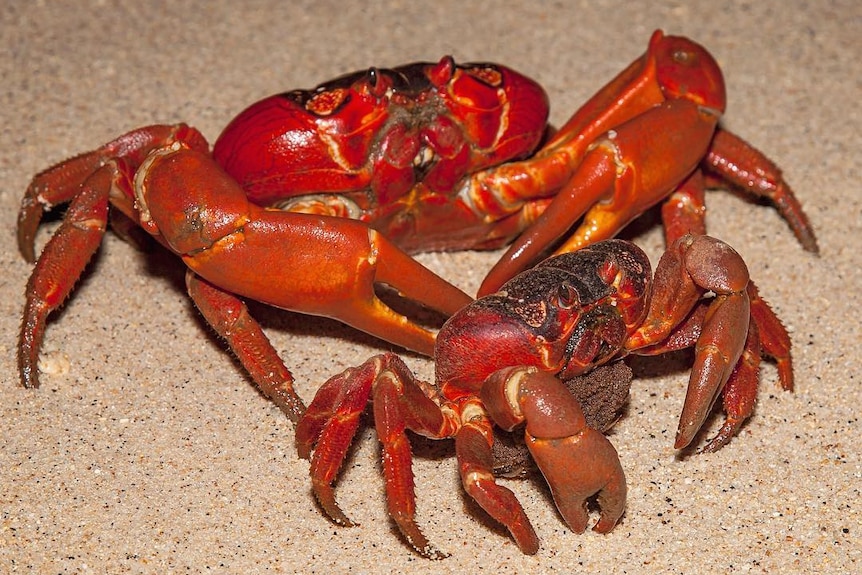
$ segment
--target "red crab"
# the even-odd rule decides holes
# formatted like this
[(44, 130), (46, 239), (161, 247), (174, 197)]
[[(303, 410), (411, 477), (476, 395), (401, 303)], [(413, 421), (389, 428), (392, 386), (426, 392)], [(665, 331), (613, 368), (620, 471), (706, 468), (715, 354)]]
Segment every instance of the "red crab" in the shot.
[(435, 352), (436, 385), (418, 381), (397, 356), (385, 353), (330, 379), (321, 387), (296, 429), (300, 455), (311, 458), (312, 487), (325, 512), (337, 523), (351, 524), (335, 501), (332, 485), (358, 427), (359, 417), (371, 398), (376, 430), (383, 447), (383, 465), (389, 512), (410, 545), (429, 558), (445, 556), (424, 537), (415, 521), (415, 501), (408, 430), (433, 439), (454, 438), (462, 486), (488, 514), (507, 527), (520, 549), (529, 555), (538, 551), (538, 538), (514, 493), (494, 481), (492, 452), (494, 424), (508, 431), (525, 422), (525, 443), (549, 485), (560, 514), (571, 529), (581, 534), (588, 524), (587, 499), (597, 494), (602, 516), (593, 529), (603, 533), (610, 531), (625, 510), (626, 482), (616, 451), (601, 433), (587, 426), (580, 406), (561, 381), (628, 354), (654, 354), (694, 346), (695, 360), (677, 433), (676, 448), (690, 444), (722, 390), (727, 417), (720, 431), (704, 448), (713, 451), (728, 442), (752, 411), (758, 385), (758, 367), (762, 350), (776, 358), (780, 368), (790, 373), (789, 338), (778, 320), (759, 299), (742, 258), (726, 244), (710, 237), (685, 235), (668, 248), (652, 277), (648, 258), (636, 245), (620, 240), (606, 240), (575, 252), (554, 256), (507, 282), (497, 293), (480, 298), (451, 317), (439, 331)]
[(568, 250), (612, 236), (648, 207), (661, 201), (668, 238), (704, 231), (703, 187), (719, 180), (772, 200), (807, 249), (816, 250), (814, 235), (795, 197), (771, 162), (734, 135), (716, 127), (726, 103), (722, 75), (711, 55), (691, 40), (654, 33), (646, 52), (593, 97), (553, 136), (546, 138), (547, 98), (539, 85), (516, 72), (495, 64), (456, 64), (450, 59), (349, 75), (311, 90), (291, 92), (263, 100), (239, 115), (224, 131), (211, 154), (203, 135), (188, 126), (155, 126), (134, 130), (99, 148), (56, 165), (35, 177), (24, 195), (18, 221), (18, 245), (26, 260), (34, 261), (34, 238), (44, 211), (68, 202), (64, 221), (44, 249), (28, 282), (19, 349), (19, 369), (24, 386), (38, 386), (37, 362), (47, 316), (63, 302), (100, 243), (109, 220), (118, 232), (140, 225), (186, 262), (189, 293), (209, 323), (224, 337), (258, 386), (296, 421), (304, 408), (292, 385), (292, 376), (240, 299), (250, 298), (298, 312), (330, 316), (400, 346), (431, 355), (435, 334), (391, 310), (375, 296), (374, 283), (387, 283), (406, 296), (450, 315), (472, 299), (410, 258), (406, 251), (483, 248), (502, 245), (527, 229), (485, 281), (481, 293), (492, 292), (580, 219), (581, 223), (561, 249)]

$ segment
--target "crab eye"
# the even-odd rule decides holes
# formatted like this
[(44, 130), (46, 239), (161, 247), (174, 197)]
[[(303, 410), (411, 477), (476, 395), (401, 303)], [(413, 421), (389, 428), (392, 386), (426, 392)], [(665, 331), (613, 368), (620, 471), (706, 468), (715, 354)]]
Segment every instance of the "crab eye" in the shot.
[(557, 289), (556, 300), (558, 307), (565, 309), (570, 309), (579, 303), (579, 298), (578, 293), (572, 285), (567, 282), (563, 282)]

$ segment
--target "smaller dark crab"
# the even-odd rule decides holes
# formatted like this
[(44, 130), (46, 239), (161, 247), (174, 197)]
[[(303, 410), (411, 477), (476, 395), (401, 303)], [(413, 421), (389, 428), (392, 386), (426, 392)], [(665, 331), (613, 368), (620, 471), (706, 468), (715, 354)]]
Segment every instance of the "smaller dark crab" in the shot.
[(657, 354), (693, 346), (695, 358), (674, 446), (681, 449), (691, 444), (721, 392), (727, 417), (720, 431), (703, 449), (711, 452), (727, 444), (753, 410), (762, 351), (776, 359), (783, 388), (793, 388), (789, 336), (766, 302), (759, 297), (742, 258), (727, 244), (711, 237), (686, 235), (674, 242), (660, 260), (654, 277), (647, 257), (639, 247), (622, 240), (607, 240), (575, 252), (554, 256), (506, 283), (499, 291), (474, 301), (449, 319), (439, 333), (436, 346), (436, 384), (418, 381), (399, 357), (390, 353), (379, 355), (326, 381), (296, 428), (300, 455), (311, 458), (312, 487), (325, 512), (338, 524), (352, 524), (335, 501), (333, 485), (368, 402), (372, 399), (374, 423), (383, 448), (383, 463), (389, 512), (405, 537), (424, 557), (445, 557), (425, 538), (415, 521), (415, 498), (408, 430), (433, 439), (453, 438), (463, 487), (492, 517), (506, 526), (523, 553), (536, 553), (540, 542), (514, 493), (494, 481), (494, 426), (510, 431), (523, 423), (526, 447), (549, 485), (560, 514), (573, 532), (584, 532), (588, 522), (587, 499), (595, 495), (602, 514), (593, 530), (610, 532), (624, 512), (627, 486), (616, 450), (602, 433), (588, 426), (579, 403), (562, 382), (629, 354)]

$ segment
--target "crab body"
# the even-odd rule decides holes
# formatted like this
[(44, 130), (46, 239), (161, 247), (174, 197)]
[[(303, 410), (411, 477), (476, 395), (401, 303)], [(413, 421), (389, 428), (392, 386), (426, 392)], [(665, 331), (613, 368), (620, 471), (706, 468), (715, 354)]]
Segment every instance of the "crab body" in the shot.
[(366, 222), (409, 251), (480, 248), (499, 245), (511, 237), (494, 237), (495, 222), (484, 221), (471, 210), (469, 196), (459, 193), (459, 185), (471, 174), (532, 153), (545, 133), (548, 110), (547, 96), (537, 83), (511, 69), (495, 64), (457, 64), (448, 56), (436, 63), (415, 63), (393, 69), (376, 69), (350, 74), (310, 90), (296, 90), (265, 99), (249, 107), (230, 123), (213, 146), (214, 159), (239, 182), (253, 202), (289, 210), (351, 217)]
[[(645, 314), (650, 291), (650, 263), (642, 251), (624, 243), (606, 242), (578, 252), (562, 254), (541, 263), (510, 281), (499, 291), (479, 299), (448, 320), (438, 334), (436, 379), (444, 385), (442, 394), (451, 398), (466, 393), (478, 393), (481, 383), (493, 372), (512, 365), (532, 366), (567, 378), (579, 375), (618, 356), (625, 339)], [(621, 265), (628, 271), (625, 286), (610, 286), (601, 273), (610, 273)], [(494, 353), (476, 354), (476, 347), (494, 342)], [(613, 248), (614, 265), (605, 270), (609, 248)]]

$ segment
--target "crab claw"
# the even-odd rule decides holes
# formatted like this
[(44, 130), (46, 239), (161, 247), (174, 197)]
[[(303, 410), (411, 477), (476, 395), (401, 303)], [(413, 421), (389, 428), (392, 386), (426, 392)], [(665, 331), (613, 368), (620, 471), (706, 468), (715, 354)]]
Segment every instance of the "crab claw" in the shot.
[(490, 415), (500, 427), (509, 430), (526, 420), (525, 439), (528, 448), (551, 489), (555, 503), (565, 522), (574, 532), (583, 533), (588, 522), (587, 500), (597, 494), (602, 516), (593, 528), (597, 532), (606, 533), (613, 529), (625, 510), (626, 494), (625, 476), (615, 449), (603, 434), (587, 426), (580, 405), (557, 377), (530, 367), (504, 368), (489, 376), (480, 394)]

